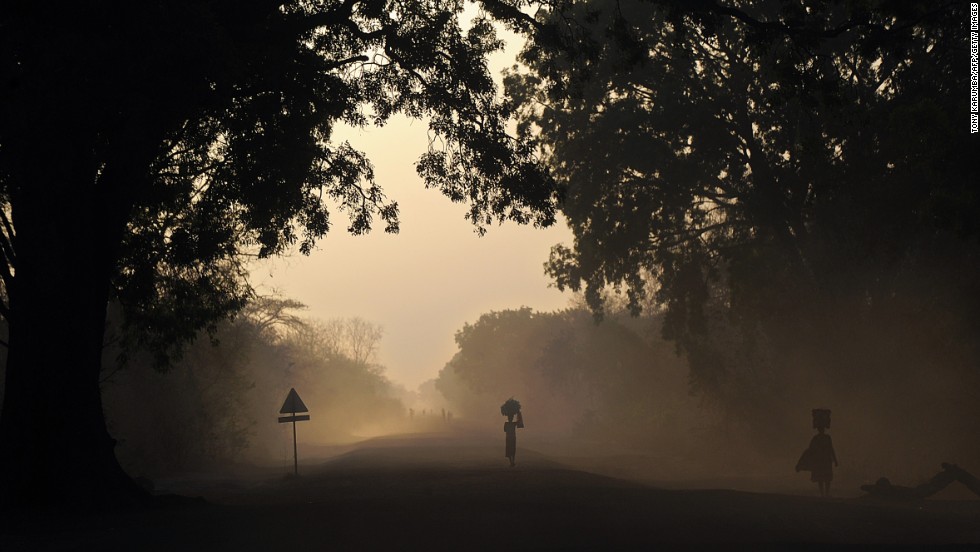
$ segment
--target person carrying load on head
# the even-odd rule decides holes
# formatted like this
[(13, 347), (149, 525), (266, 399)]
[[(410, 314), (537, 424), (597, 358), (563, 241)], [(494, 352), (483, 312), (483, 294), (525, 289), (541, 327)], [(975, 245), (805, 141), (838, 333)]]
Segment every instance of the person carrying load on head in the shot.
[(830, 417), (831, 411), (827, 409), (812, 409), (813, 426), (819, 433), (812, 438), (808, 447), (801, 456), (796, 466), (796, 471), (811, 471), (811, 481), (818, 483), (820, 495), (825, 497), (829, 495), (830, 484), (833, 478), (833, 466), (840, 466), (833, 446), (831, 437), (824, 432), (830, 427)]
[(501, 414), (508, 417), (508, 421), (504, 423), (505, 441), (505, 456), (509, 459), (511, 468), (515, 466), (516, 448), (516, 429), (524, 427), (523, 417), (521, 411), (521, 406), (519, 402), (513, 398), (509, 398), (501, 407)]

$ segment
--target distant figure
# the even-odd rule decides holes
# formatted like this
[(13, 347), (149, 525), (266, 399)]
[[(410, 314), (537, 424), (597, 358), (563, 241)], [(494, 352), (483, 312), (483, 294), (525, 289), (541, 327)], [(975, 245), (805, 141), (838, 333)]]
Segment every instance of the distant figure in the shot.
[(506, 435), (505, 444), (505, 456), (509, 459), (511, 468), (515, 466), (516, 448), (516, 429), (524, 427), (522, 415), (519, 411), (516, 417), (517, 417), (517, 421), (513, 421), (513, 416), (509, 416), (507, 421), (504, 425), (504, 431)]
[(913, 501), (922, 500), (940, 491), (954, 481), (959, 481), (980, 497), (980, 481), (970, 473), (954, 464), (941, 463), (942, 470), (928, 481), (915, 487), (908, 487), (897, 485), (892, 485), (886, 477), (880, 477), (874, 485), (862, 485), (861, 489), (868, 493), (868, 497), (892, 501)]
[(415, 409), (411, 408), (409, 409), (410, 419), (411, 420), (415, 419), (414, 418), (414, 410)]
[[(512, 398), (501, 405), (501, 414), (507, 416), (508, 421), (504, 423), (505, 441), (505, 456), (509, 459), (511, 468), (515, 466), (516, 448), (516, 429), (520, 428), (524, 428), (524, 424), (519, 402)], [(513, 421), (516, 415), (517, 420)]]
[(829, 496), (830, 485), (833, 478), (833, 466), (839, 465), (833, 446), (831, 437), (824, 432), (830, 427), (830, 410), (824, 409), (814, 409), (812, 413), (813, 417), (813, 426), (819, 433), (813, 437), (808, 447), (801, 456), (796, 466), (796, 471), (811, 471), (811, 481), (818, 483), (819, 491), (822, 497)]
[(445, 423), (447, 417), (445, 408), (442, 408), (441, 411), (442, 418)]

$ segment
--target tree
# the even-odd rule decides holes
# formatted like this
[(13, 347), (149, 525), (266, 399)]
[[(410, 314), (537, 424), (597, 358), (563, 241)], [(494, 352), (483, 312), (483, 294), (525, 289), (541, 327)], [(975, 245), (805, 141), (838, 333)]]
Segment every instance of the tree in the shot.
[[(521, 132), (538, 133), (546, 159), (566, 191), (562, 208), (575, 234), (574, 247), (555, 246), (547, 269), (560, 288), (583, 289), (592, 307), (601, 313), (601, 292), (611, 285), (624, 291), (635, 311), (651, 292), (665, 309), (664, 331), (688, 357), (694, 388), (776, 432), (770, 412), (821, 396), (821, 390), (869, 389), (900, 374), (934, 373), (950, 382), (966, 376), (970, 390), (980, 384), (973, 366), (980, 353), (976, 335), (980, 288), (963, 277), (976, 272), (978, 257), (976, 170), (966, 162), (977, 138), (966, 134), (962, 104), (965, 91), (965, 5), (954, 2), (667, 2), (598, 0), (557, 4), (538, 19), (556, 25), (556, 35), (539, 35), (521, 54), (527, 70), (513, 70), (505, 84), (522, 115)], [(950, 384), (929, 399), (965, 392)], [(895, 418), (911, 421), (908, 411)]]
[(343, 355), (360, 364), (368, 365), (376, 361), (376, 355), (379, 343), (384, 333), (382, 326), (357, 317), (331, 319), (323, 323), (318, 332), (329, 340), (326, 350), (328, 355)]
[[(682, 364), (662, 339), (645, 340), (627, 325), (633, 321), (626, 314), (610, 316), (599, 326), (587, 310), (575, 309), (543, 314), (523, 308), (483, 314), (474, 324), (467, 324), (455, 335), (459, 350), (440, 372), (436, 386), (456, 413), (479, 425), (497, 425), (496, 408), (509, 396), (519, 399), (529, 417), (533, 415), (534, 427), (553, 436), (575, 436), (592, 442), (615, 443), (637, 449), (652, 445), (666, 449), (693, 425), (694, 409), (684, 390)], [(667, 420), (684, 421), (671, 427)]]
[(303, 429), (304, 440), (324, 443), (351, 440), (351, 435), (400, 422), (405, 408), (391, 396), (395, 391), (382, 374), (384, 368), (351, 359), (328, 346), (331, 339), (316, 322), (303, 319), (294, 312), (305, 307), (299, 302), (275, 296), (260, 296), (250, 301), (233, 319), (221, 321), (211, 337), (204, 330), (164, 372), (152, 369), (154, 351), (135, 349), (124, 366), (114, 359), (116, 350), (107, 351), (105, 364), (111, 368), (103, 378), (103, 399), (109, 429), (120, 442), (115, 452), (127, 472), (152, 477), (208, 468), (224, 470), (244, 463), (281, 461), (285, 436), (275, 417), (290, 387), (296, 387), (317, 422)]
[[(152, 2), (148, 3), (109, 1), (68, 6), (23, 1), (5, 2), (0, 10), (0, 254), (0, 275), (9, 300), (0, 311), (9, 324), (9, 349), (0, 432), (0, 493), (8, 503), (120, 506), (145, 499), (118, 467), (102, 413), (98, 386), (107, 301), (118, 297), (132, 324), (150, 324), (145, 312), (166, 322), (149, 327), (151, 341), (185, 340), (245, 302), (248, 292), (241, 268), (244, 255), (274, 255), (296, 245), (305, 253), (330, 227), (329, 204), (350, 215), (349, 232), (368, 232), (377, 216), (389, 231), (397, 231), (397, 205), (388, 201), (374, 181), (369, 161), (349, 145), (330, 140), (335, 124), (382, 124), (396, 112), (429, 119), (433, 146), (418, 164), (419, 173), (453, 200), (471, 202), (470, 218), (481, 227), (498, 219), (546, 225), (554, 220), (555, 189), (538, 166), (531, 147), (505, 132), (506, 109), (496, 100), (485, 56), (500, 46), (487, 15), (480, 15), (466, 30), (458, 23), (462, 2), (397, 0)], [(520, 13), (515, 6), (493, 0), (499, 17)]]

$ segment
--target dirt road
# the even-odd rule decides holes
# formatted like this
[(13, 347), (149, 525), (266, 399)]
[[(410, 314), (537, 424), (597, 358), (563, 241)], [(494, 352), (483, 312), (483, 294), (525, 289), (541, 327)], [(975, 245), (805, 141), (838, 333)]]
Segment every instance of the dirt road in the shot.
[(643, 549), (658, 545), (728, 548), (733, 542), (793, 549), (851, 544), (920, 545), (933, 549), (938, 545), (980, 543), (980, 503), (932, 501), (913, 505), (881, 504), (858, 499), (829, 499), (720, 490), (665, 490), (574, 469), (534, 451), (521, 451), (516, 468), (508, 468), (500, 447), (443, 436), (419, 438), (382, 439), (363, 444), (333, 458), (301, 466), (301, 477), (283, 477), (280, 470), (233, 477), (192, 477), (159, 482), (167, 491), (204, 497), (206, 502), (152, 511), (64, 518), (7, 520), (0, 536), (0, 550), (260, 550), (286, 552), (313, 550), (360, 550)]

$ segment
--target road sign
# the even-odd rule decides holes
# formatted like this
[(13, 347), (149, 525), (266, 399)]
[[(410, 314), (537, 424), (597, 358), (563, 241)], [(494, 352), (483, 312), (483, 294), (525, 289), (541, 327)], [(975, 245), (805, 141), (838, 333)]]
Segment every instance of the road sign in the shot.
[(295, 415), (299, 412), (309, 412), (306, 406), (303, 402), (294, 388), (291, 388), (280, 410), (280, 414), (290, 414), (290, 416), (283, 416), (278, 418), (279, 423), (293, 423), (294, 455), (294, 474), (298, 476), (298, 459), (296, 429), (296, 421), (306, 421), (310, 420), (310, 415)]
[(294, 388), (291, 388), (279, 412), (282, 414), (292, 413), (293, 414), (297, 413), (310, 412), (303, 402)]
[(291, 416), (279, 417), (278, 419), (279, 423), (284, 423), (300, 421), (306, 421), (310, 420), (310, 415), (293, 415)]

